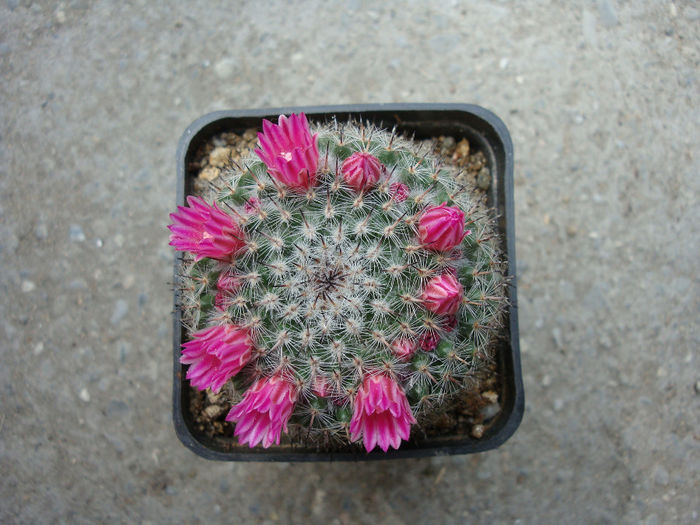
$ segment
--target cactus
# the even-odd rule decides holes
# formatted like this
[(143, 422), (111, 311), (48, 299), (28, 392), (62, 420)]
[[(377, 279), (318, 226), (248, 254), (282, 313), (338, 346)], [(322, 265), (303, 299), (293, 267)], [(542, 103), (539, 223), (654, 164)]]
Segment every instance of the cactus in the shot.
[(224, 172), (206, 198), (188, 197), (188, 206), (171, 215), (171, 244), (185, 253), (181, 269), (180, 296), (183, 318), (190, 340), (184, 344), (182, 362), (190, 365), (186, 376), (194, 387), (218, 391), (226, 382), (239, 398), (225, 419), (236, 423), (235, 435), (250, 446), (278, 444), (289, 423), (304, 427), (309, 438), (363, 441), (366, 450), (396, 448), (408, 438), (411, 426), (442, 405), (449, 396), (467, 387), (481, 361), (486, 358), (505, 300), (498, 246), (487, 214), (472, 201), (471, 189), (457, 184), (451, 170), (435, 156), (392, 132), (357, 123), (315, 125), (313, 136), (304, 114), (280, 117), (277, 125), (264, 120), (255, 154)]

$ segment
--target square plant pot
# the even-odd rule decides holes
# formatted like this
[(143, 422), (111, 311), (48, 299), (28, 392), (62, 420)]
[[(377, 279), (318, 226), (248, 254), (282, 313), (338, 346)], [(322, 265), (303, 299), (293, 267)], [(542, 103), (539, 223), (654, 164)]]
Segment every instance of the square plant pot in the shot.
[[(496, 343), (495, 358), (500, 387), (498, 397), (501, 410), (489, 422), (480, 438), (476, 439), (467, 433), (452, 433), (426, 438), (414, 438), (402, 443), (399, 449), (386, 452), (376, 449), (368, 454), (358, 447), (338, 452), (319, 451), (314, 448), (297, 445), (272, 446), (266, 449), (238, 444), (234, 437), (211, 437), (197, 428), (190, 410), (191, 389), (185, 377), (186, 367), (180, 363), (181, 345), (186, 335), (181, 323), (177, 288), (174, 297), (173, 378), (173, 416), (176, 433), (184, 445), (202, 457), (213, 460), (236, 461), (328, 461), (390, 459), (476, 453), (496, 448), (513, 435), (521, 421), (524, 409), (524, 395), (521, 372), (518, 325), (513, 190), (513, 150), (510, 136), (503, 122), (491, 112), (478, 106), (465, 104), (371, 104), (358, 105), (271, 108), (265, 109), (220, 111), (208, 114), (194, 121), (184, 132), (177, 149), (177, 205), (184, 206), (186, 196), (193, 193), (197, 170), (191, 167), (197, 150), (214, 136), (223, 132), (243, 133), (247, 129), (260, 127), (263, 118), (275, 119), (277, 115), (304, 112), (310, 121), (322, 121), (335, 117), (339, 122), (351, 118), (367, 120), (386, 128), (396, 127), (399, 132), (420, 139), (442, 136), (468, 139), (471, 149), (484, 152), (491, 175), (486, 203), (496, 214), (495, 227), (501, 238), (501, 249), (507, 258), (507, 272), (510, 280), (506, 290), (508, 303), (503, 322), (503, 331)], [(183, 254), (177, 252), (175, 266), (177, 270)]]

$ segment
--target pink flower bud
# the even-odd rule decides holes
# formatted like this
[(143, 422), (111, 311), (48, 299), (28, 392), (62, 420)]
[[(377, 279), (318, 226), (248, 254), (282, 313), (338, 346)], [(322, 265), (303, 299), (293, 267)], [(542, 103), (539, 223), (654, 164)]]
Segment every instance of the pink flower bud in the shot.
[(215, 392), (219, 391), (225, 382), (238, 373), (252, 359), (253, 342), (247, 330), (236, 325), (222, 325), (206, 328), (192, 334), (192, 340), (182, 344), (182, 350), (181, 363), (190, 365), (186, 375), (192, 386), (202, 390), (210, 388)]
[(410, 192), (409, 188), (406, 184), (400, 183), (393, 183), (390, 187), (390, 193), (394, 200), (399, 203), (404, 202), (407, 198)]
[(426, 352), (430, 352), (434, 350), (439, 342), (440, 338), (435, 332), (429, 331), (422, 334), (419, 338), (419, 345), (422, 350)]
[(227, 309), (230, 303), (230, 299), (240, 286), (241, 282), (238, 276), (233, 275), (228, 272), (221, 272), (217, 281), (217, 292), (215, 298), (215, 305), (219, 310), (223, 311)]
[(420, 217), (418, 230), (420, 242), (428, 249), (440, 251), (446, 251), (451, 249), (460, 244), (466, 235), (464, 224), (465, 214), (458, 206), (446, 206), (444, 202), (439, 206), (433, 206), (426, 209)]
[(421, 296), (424, 306), (431, 312), (442, 315), (454, 315), (457, 311), (461, 303), (463, 294), (463, 287), (452, 273), (444, 273), (434, 277), (427, 282)]
[(327, 380), (324, 375), (319, 374), (314, 377), (312, 391), (318, 396), (324, 398), (328, 395), (329, 385)]
[(394, 379), (380, 374), (365, 377), (354, 399), (353, 406), (353, 413), (349, 428), (352, 440), (355, 441), (362, 437), (365, 449), (369, 452), (377, 445), (385, 452), (391, 447), (398, 449), (402, 440), (408, 440), (410, 433), (410, 426), (417, 422), (411, 411), (409, 403), (404, 392)]
[(365, 152), (356, 152), (346, 159), (343, 163), (341, 169), (345, 182), (356, 191), (367, 190), (374, 186), (379, 179), (383, 170), (383, 165), (377, 158), (370, 154)]
[(298, 115), (293, 114), (288, 118), (281, 114), (276, 125), (267, 120), (263, 120), (263, 132), (257, 134), (261, 147), (254, 151), (267, 167), (268, 171), (273, 178), (285, 185), (293, 189), (305, 191), (312, 187), (316, 184), (319, 157), (318, 148), (318, 135), (312, 135), (305, 115), (302, 113)]
[(287, 431), (287, 423), (293, 411), (298, 395), (298, 390), (295, 385), (281, 375), (276, 375), (271, 377), (259, 379), (246, 391), (242, 399), (238, 404), (233, 406), (226, 417), (226, 421), (236, 422), (235, 434), (241, 444), (247, 443), (251, 448), (261, 442), (264, 449), (275, 443), (279, 445), (281, 433)]
[(242, 230), (233, 218), (219, 208), (216, 203), (209, 205), (201, 197), (187, 196), (188, 207), (178, 205), (178, 211), (169, 215), (173, 222), (168, 227), (171, 232), (169, 244), (180, 251), (187, 251), (195, 255), (195, 260), (199, 260), (205, 257), (224, 261), (228, 261), (245, 247)]
[(244, 212), (249, 215), (256, 213), (260, 209), (261, 201), (256, 197), (251, 197), (244, 203)]
[(415, 344), (407, 339), (403, 338), (394, 341), (391, 346), (392, 346), (392, 351), (397, 358), (401, 361), (406, 362), (410, 361), (413, 356), (415, 352), (416, 348)]

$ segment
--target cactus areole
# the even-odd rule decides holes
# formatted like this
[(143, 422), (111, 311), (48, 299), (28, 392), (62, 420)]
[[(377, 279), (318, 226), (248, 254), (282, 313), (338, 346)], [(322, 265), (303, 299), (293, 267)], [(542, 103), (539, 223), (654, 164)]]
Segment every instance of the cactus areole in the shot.
[(398, 448), (424, 416), (467, 386), (488, 350), (505, 301), (502, 263), (487, 214), (473, 203), (471, 189), (457, 183), (451, 170), (439, 158), (394, 133), (359, 123), (336, 123), (310, 126), (304, 113), (280, 116), (277, 124), (264, 120), (255, 155), (231, 166), (219, 178), (208, 195), (188, 198), (188, 204), (171, 215), (170, 244), (185, 254), (179, 282), (183, 322), (190, 340), (183, 345), (181, 363), (190, 365), (186, 377), (195, 388), (218, 391), (227, 385), (234, 397), (227, 419), (236, 425), (235, 436), (250, 447), (277, 445), (290, 424), (303, 426), (309, 439), (360, 442), (366, 450)]

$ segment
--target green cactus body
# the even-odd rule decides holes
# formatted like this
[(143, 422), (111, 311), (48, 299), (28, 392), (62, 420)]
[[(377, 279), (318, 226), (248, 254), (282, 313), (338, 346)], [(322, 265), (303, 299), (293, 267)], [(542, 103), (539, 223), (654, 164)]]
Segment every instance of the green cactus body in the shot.
[[(212, 325), (231, 323), (249, 329), (255, 343), (254, 358), (230, 383), (240, 395), (255, 379), (283, 372), (293, 378), (300, 392), (291, 421), (309, 429), (308, 436), (330, 435), (345, 439), (355, 393), (366, 374), (380, 372), (393, 377), (406, 393), (413, 413), (419, 420), (429, 410), (435, 409), (451, 394), (466, 387), (490, 345), (504, 302), (504, 283), (497, 244), (485, 212), (473, 203), (470, 190), (457, 184), (449, 168), (429, 152), (421, 151), (414, 143), (372, 126), (333, 123), (317, 127), (319, 158), (317, 183), (305, 193), (284, 187), (268, 174), (265, 164), (253, 156), (225, 172), (208, 198), (236, 219), (245, 233), (246, 250), (231, 262), (185, 257), (182, 284), (184, 321), (190, 333)], [(418, 220), (426, 208), (444, 203), (464, 210), (469, 232), (455, 249), (441, 252), (425, 249), (418, 240)], [(455, 316), (431, 313), (420, 298), (428, 280), (446, 272), (455, 275), (464, 290)], [(358, 192), (344, 182), (341, 172), (342, 162), (356, 152), (367, 152), (384, 164), (381, 179), (369, 189)], [(236, 291), (220, 292), (216, 281), (222, 273), (238, 280)], [(413, 351), (410, 359), (395, 350), (400, 340)]]

